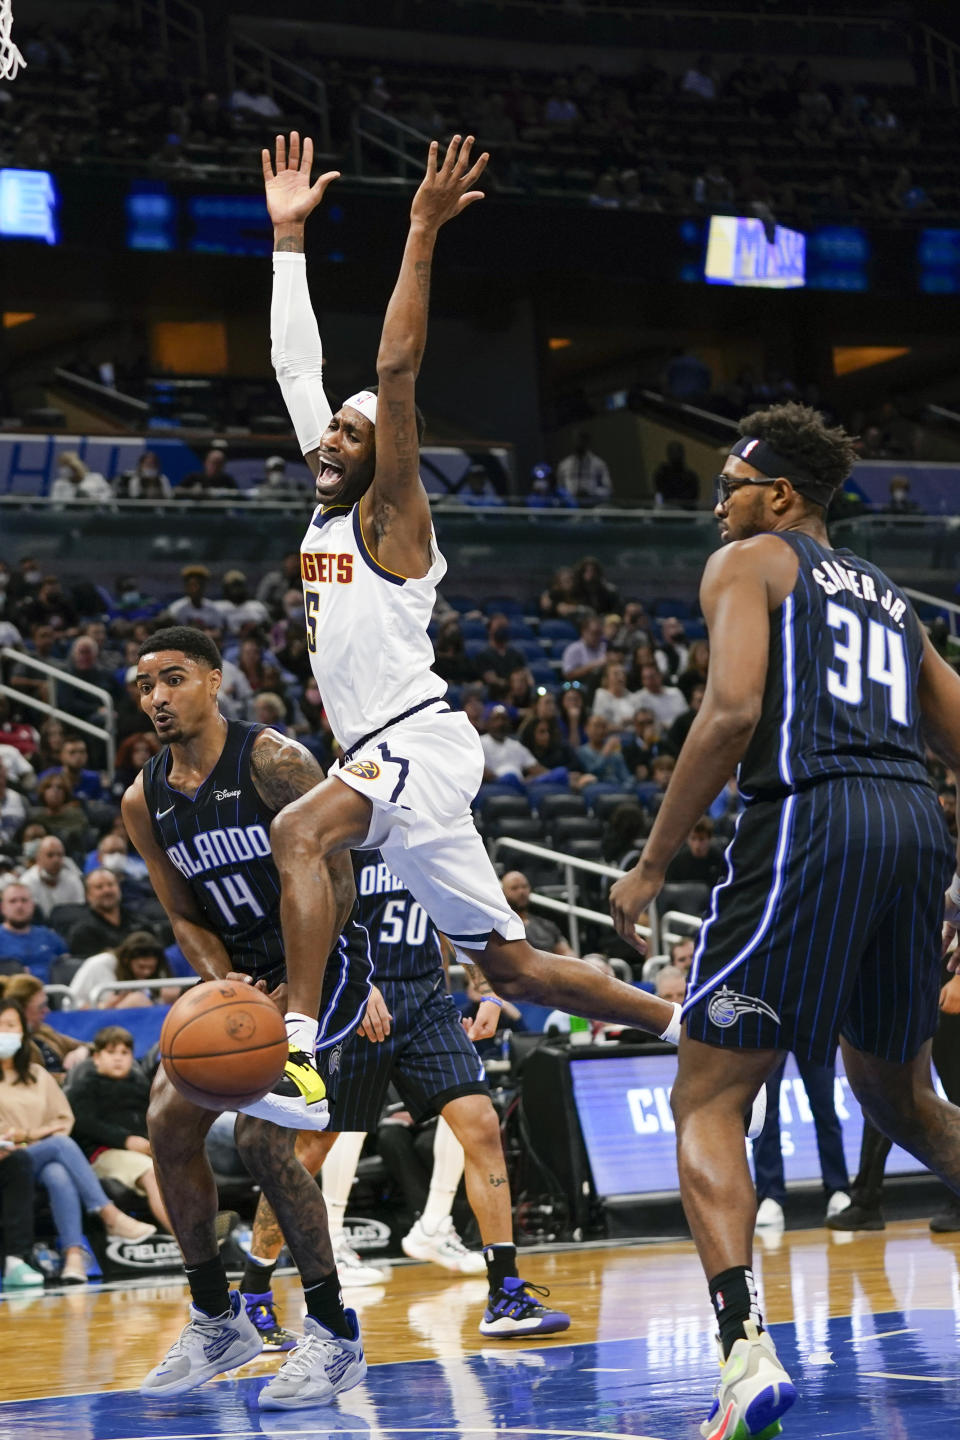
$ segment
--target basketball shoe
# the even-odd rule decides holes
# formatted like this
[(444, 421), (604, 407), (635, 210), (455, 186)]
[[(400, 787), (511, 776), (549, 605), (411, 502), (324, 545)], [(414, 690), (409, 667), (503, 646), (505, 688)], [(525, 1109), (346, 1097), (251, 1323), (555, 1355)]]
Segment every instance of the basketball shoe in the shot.
[(295, 1409), (328, 1404), (339, 1394), (351, 1389), (364, 1379), (367, 1369), (356, 1313), (349, 1309), (344, 1311), (353, 1331), (352, 1339), (344, 1339), (334, 1334), (310, 1315), (304, 1319), (304, 1335), (290, 1353), (275, 1376), (259, 1394), (259, 1407), (266, 1410)]
[(775, 1346), (768, 1332), (758, 1330), (753, 1321), (745, 1321), (746, 1338), (737, 1340), (725, 1361), (721, 1358), (721, 1374), (711, 1411), (700, 1427), (701, 1435), (707, 1440), (769, 1440), (781, 1432), (780, 1418), (796, 1400), (796, 1389), (777, 1356)]
[(224, 1316), (210, 1317), (191, 1304), (189, 1321), (162, 1361), (148, 1375), (140, 1387), (143, 1396), (172, 1396), (191, 1390), (217, 1375), (246, 1364), (261, 1354), (263, 1346), (261, 1337), (248, 1315), (238, 1291), (232, 1290), (230, 1294), (230, 1311)]
[(388, 1272), (382, 1268), (364, 1263), (360, 1256), (348, 1243), (342, 1234), (337, 1240), (331, 1237), (339, 1281), (342, 1288), (384, 1284), (388, 1277)]
[(325, 1130), (329, 1124), (329, 1111), (325, 1084), (312, 1056), (291, 1046), (284, 1072), (271, 1091), (260, 1100), (240, 1108), (242, 1113), (274, 1123), (284, 1128)]
[(532, 1334), (552, 1334), (567, 1330), (570, 1325), (570, 1317), (563, 1312), (552, 1310), (541, 1304), (536, 1295), (548, 1297), (550, 1291), (515, 1277), (506, 1277), (500, 1289), (489, 1296), (486, 1310), (479, 1326), (480, 1334), (497, 1339), (523, 1337)]
[(276, 1314), (272, 1290), (258, 1294), (241, 1292), (247, 1314), (261, 1338), (264, 1351), (288, 1351), (295, 1347), (300, 1337), (280, 1325)]
[(463, 1243), (453, 1224), (452, 1218), (448, 1216), (432, 1233), (423, 1227), (422, 1219), (418, 1219), (413, 1227), (401, 1241), (403, 1252), (411, 1258), (437, 1263), (446, 1269), (462, 1274), (486, 1274), (486, 1263), (481, 1253), (469, 1251)]

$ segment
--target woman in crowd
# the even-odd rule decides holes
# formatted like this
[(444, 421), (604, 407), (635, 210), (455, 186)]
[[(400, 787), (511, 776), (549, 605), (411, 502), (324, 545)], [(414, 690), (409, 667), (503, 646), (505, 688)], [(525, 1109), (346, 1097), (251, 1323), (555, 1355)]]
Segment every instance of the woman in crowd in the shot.
[(604, 860), (626, 870), (635, 863), (643, 843), (650, 830), (650, 823), (641, 806), (633, 801), (625, 801), (613, 810), (607, 822), (602, 843)]
[(538, 763), (550, 771), (562, 768), (567, 770), (571, 787), (576, 790), (592, 782), (594, 777), (584, 774), (575, 751), (563, 738), (556, 719), (541, 719), (531, 716), (521, 730), (518, 737), (534, 756)]
[(269, 688), (265, 683), (264, 670), (264, 651), (260, 641), (251, 637), (247, 637), (241, 641), (235, 663), (246, 680), (251, 690), (255, 693), (259, 690)]
[(38, 774), (59, 766), (61, 748), (65, 737), (64, 727), (60, 720), (48, 716), (40, 727), (38, 748), (30, 758), (30, 762)]
[(578, 562), (573, 572), (572, 593), (574, 599), (580, 607), (589, 609), (601, 615), (620, 610), (620, 602), (617, 592), (604, 578), (602, 567), (596, 557), (588, 556)]
[(135, 733), (127, 736), (118, 747), (112, 789), (114, 796), (119, 799), (134, 781), (150, 758), (158, 752), (160, 745), (156, 735), (151, 733)]
[(592, 713), (605, 719), (613, 730), (623, 730), (631, 724), (640, 702), (636, 694), (628, 690), (626, 672), (622, 664), (612, 660), (604, 669), (600, 686), (594, 697)]
[(642, 673), (644, 666), (657, 663), (654, 648), (650, 642), (642, 642), (634, 648), (627, 674), (627, 688), (633, 693), (643, 688)]
[(510, 672), (506, 694), (503, 702), (509, 709), (515, 726), (524, 722), (531, 716), (537, 695), (535, 683), (530, 669), (525, 666)]
[(282, 697), (273, 690), (264, 690), (255, 695), (252, 704), (252, 719), (257, 723), (271, 727), (281, 734), (288, 734), (287, 715), (287, 708)]
[(65, 783), (59, 774), (52, 774), (38, 782), (35, 793), (36, 803), (29, 813), (29, 819), (44, 824), (47, 833), (59, 838), (68, 852), (72, 854), (83, 849), (89, 826), (87, 817), (80, 803), (70, 795)]
[(65, 1074), (90, 1055), (88, 1047), (71, 1037), (60, 1033), (46, 1022), (50, 1012), (45, 986), (35, 975), (21, 974), (7, 978), (3, 988), (3, 999), (15, 1002), (23, 1010), (30, 1038), (43, 1066), (62, 1084)]
[(563, 690), (560, 703), (561, 713), (559, 720), (560, 731), (566, 742), (575, 749), (585, 743), (585, 724), (587, 716), (584, 695), (579, 688), (572, 686)]
[(80, 1148), (70, 1137), (74, 1119), (69, 1103), (48, 1071), (30, 1060), (30, 1038), (22, 1008), (15, 1001), (4, 998), (0, 1003), (0, 1037), (11, 1036), (19, 1040), (14, 1051), (13, 1040), (0, 1040), (0, 1133), (6, 1133), (15, 1145), (25, 1147), (36, 1178), (47, 1189), (63, 1259), (62, 1283), (84, 1283), (86, 1279), (86, 1249), (83, 1231), (83, 1212), (99, 1214), (108, 1236), (138, 1241), (156, 1232), (156, 1226), (138, 1222), (111, 1203)]
[(570, 619), (575, 616), (581, 607), (573, 591), (573, 571), (569, 568), (560, 568), (555, 573), (548, 588), (542, 592), (539, 603), (539, 613), (542, 618), (555, 618)]
[(689, 702), (692, 690), (697, 684), (706, 685), (709, 660), (709, 645), (705, 639), (698, 639), (691, 642), (688, 652), (686, 666), (677, 681), (677, 685)]
[(456, 616), (440, 624), (434, 643), (435, 658), (433, 668), (448, 684), (461, 685), (478, 679), (476, 664), (466, 656), (459, 618)]
[(70, 986), (74, 1004), (79, 1008), (116, 1009), (142, 1007), (155, 1003), (172, 1004), (181, 992), (178, 987), (138, 990), (106, 990), (102, 988), (116, 982), (140, 981), (169, 978), (170, 972), (162, 945), (155, 936), (146, 931), (134, 931), (113, 950), (104, 951), (88, 958), (76, 973)]

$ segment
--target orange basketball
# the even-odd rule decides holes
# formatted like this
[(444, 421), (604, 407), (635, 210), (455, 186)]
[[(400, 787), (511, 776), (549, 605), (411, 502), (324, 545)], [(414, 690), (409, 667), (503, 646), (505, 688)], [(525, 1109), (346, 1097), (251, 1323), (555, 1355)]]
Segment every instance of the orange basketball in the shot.
[(206, 981), (185, 991), (168, 1012), (161, 1031), (160, 1048), (163, 1067), (176, 1089), (187, 1099), (200, 1106), (220, 1111), (236, 1109), (261, 1099), (280, 1078), (289, 1053), (284, 1019), (276, 1005), (264, 993), (237, 981)]

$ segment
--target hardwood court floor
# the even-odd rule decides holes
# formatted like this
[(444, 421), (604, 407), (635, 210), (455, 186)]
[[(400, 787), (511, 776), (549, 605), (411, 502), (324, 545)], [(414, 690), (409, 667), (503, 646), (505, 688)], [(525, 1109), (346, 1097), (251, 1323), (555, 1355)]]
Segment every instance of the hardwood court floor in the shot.
[[(256, 1394), (281, 1360), (273, 1355), (176, 1401), (142, 1401), (135, 1387), (175, 1338), (185, 1320), (184, 1284), (175, 1281), (78, 1290), (0, 1302), (0, 1440), (134, 1440), (274, 1434), (386, 1436), (627, 1436), (658, 1440), (697, 1434), (716, 1376), (705, 1288), (692, 1246), (684, 1241), (523, 1254), (524, 1277), (551, 1288), (551, 1302), (572, 1313), (572, 1329), (552, 1341), (495, 1343), (476, 1332), (485, 1290), (483, 1279), (460, 1279), (432, 1266), (398, 1264), (386, 1285), (351, 1290), (346, 1298), (360, 1313), (370, 1370), (366, 1381), (332, 1408), (271, 1415), (256, 1408)], [(786, 1233), (775, 1248), (757, 1247), (766, 1321), (802, 1395), (785, 1421), (785, 1434), (805, 1439), (882, 1433), (918, 1440), (960, 1433), (960, 1237), (934, 1237), (921, 1222), (901, 1222), (880, 1233), (841, 1238), (822, 1229)], [(282, 1320), (296, 1328), (301, 1309), (296, 1280), (279, 1278), (275, 1287)]]

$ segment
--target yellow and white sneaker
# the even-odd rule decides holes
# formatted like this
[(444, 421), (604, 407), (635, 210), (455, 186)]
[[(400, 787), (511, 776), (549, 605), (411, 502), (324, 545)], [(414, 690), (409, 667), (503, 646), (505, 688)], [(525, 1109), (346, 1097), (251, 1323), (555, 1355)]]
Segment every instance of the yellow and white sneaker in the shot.
[(704, 1440), (770, 1440), (781, 1432), (780, 1418), (796, 1401), (796, 1389), (777, 1356), (775, 1346), (768, 1332), (758, 1331), (752, 1320), (743, 1324), (748, 1338), (737, 1340), (723, 1365), (711, 1413), (699, 1428)]
[(330, 1118), (325, 1083), (316, 1066), (314, 1057), (304, 1051), (291, 1047), (283, 1075), (271, 1091), (260, 1100), (241, 1108), (241, 1113), (269, 1121), (286, 1128), (322, 1131), (328, 1127)]

